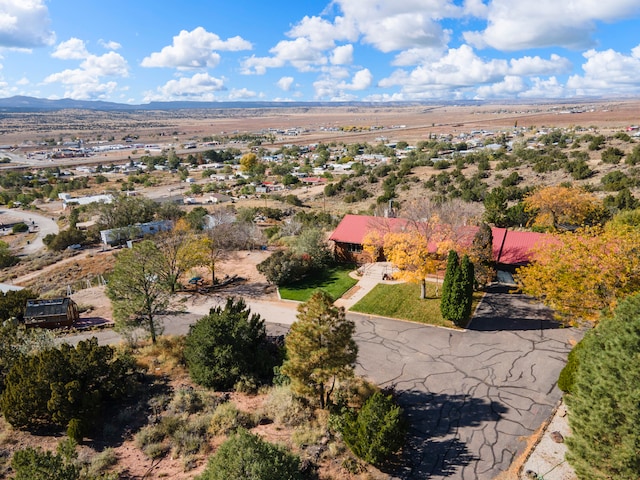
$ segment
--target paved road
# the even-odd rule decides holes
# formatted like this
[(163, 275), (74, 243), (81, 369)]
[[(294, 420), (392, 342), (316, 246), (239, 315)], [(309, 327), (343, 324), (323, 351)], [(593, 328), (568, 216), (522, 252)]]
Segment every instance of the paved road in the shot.
[[(360, 349), (357, 372), (384, 386), (394, 386), (411, 422), (410, 440), (404, 456), (404, 469), (393, 478), (412, 479), (436, 479), (491, 480), (507, 469), (525, 446), (524, 439), (535, 431), (551, 413), (560, 398), (555, 382), (571, 347), (571, 339), (580, 339), (580, 331), (558, 327), (548, 310), (520, 295), (509, 294), (497, 288), (488, 293), (478, 309), (469, 330), (464, 332), (351, 313), (347, 314), (357, 325), (356, 338)], [(295, 318), (295, 303), (247, 301), (248, 307), (264, 317), (271, 332), (282, 333)], [(165, 318), (165, 333), (187, 333), (188, 325), (207, 312), (211, 304), (203, 303), (192, 313)], [(111, 343), (120, 340), (111, 331), (97, 332), (100, 342)]]
[(49, 217), (43, 216), (30, 211), (25, 211), (17, 209), (0, 209), (0, 223), (6, 223), (17, 220), (23, 222), (31, 227), (37, 227), (37, 234), (36, 238), (23, 248), (21, 253), (27, 255), (35, 253), (44, 248), (43, 239), (48, 233), (56, 234), (60, 231), (57, 223)]

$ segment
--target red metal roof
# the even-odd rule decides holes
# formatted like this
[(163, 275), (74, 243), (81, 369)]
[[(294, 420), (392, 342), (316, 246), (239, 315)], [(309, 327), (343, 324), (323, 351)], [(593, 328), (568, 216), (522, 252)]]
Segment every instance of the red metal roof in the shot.
[(503, 228), (492, 228), (494, 260), (498, 263), (509, 265), (522, 265), (531, 261), (532, 253), (535, 246), (549, 238), (550, 236), (542, 233), (510, 230)]
[[(531, 259), (533, 248), (538, 244), (549, 239), (549, 235), (533, 232), (517, 231), (494, 227), (492, 231), (493, 237), (493, 253), (495, 262), (507, 265), (522, 265), (528, 263)], [(371, 230), (391, 231), (398, 232), (403, 231), (407, 226), (410, 220), (399, 218), (389, 218), (358, 215), (346, 215), (331, 235), (329, 239), (335, 242), (357, 244), (362, 244), (366, 233)], [(463, 227), (458, 243), (466, 246), (470, 245), (477, 230), (477, 226)]]
[(359, 215), (345, 215), (328, 240), (330, 240), (342, 243), (362, 244), (366, 233), (372, 230), (391, 231), (398, 232), (403, 230), (409, 222), (405, 219), (379, 217)]

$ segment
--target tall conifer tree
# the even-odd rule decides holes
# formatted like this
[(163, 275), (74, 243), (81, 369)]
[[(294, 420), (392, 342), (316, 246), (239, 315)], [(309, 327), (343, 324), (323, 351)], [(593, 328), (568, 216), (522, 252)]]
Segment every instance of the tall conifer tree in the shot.
[(446, 270), (442, 288), (442, 294), (440, 306), (442, 317), (448, 320), (452, 320), (455, 301), (453, 297), (454, 293), (454, 286), (460, 267), (458, 254), (454, 250), (450, 250), (448, 256)]
[(569, 450), (567, 458), (580, 478), (597, 480), (640, 479), (640, 458), (639, 452), (640, 438), (640, 364), (637, 357), (640, 350), (640, 295), (636, 295), (621, 302), (614, 312), (613, 317), (603, 319), (596, 328), (587, 333), (578, 352), (579, 364), (571, 394), (565, 397), (569, 408), (569, 422), (573, 435), (566, 440)]
[(292, 326), (286, 340), (287, 359), (282, 367), (282, 372), (291, 378), (293, 390), (300, 395), (319, 400), (320, 407), (324, 408), (330, 403), (333, 390), (337, 381), (353, 375), (358, 349), (353, 337), (356, 325), (346, 318), (344, 308), (334, 306), (332, 298), (328, 293), (319, 290), (315, 292), (307, 302), (299, 306), (297, 320)]

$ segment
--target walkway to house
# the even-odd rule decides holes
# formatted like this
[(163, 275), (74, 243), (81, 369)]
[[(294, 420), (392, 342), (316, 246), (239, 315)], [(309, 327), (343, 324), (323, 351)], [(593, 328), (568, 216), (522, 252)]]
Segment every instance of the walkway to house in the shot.
[(348, 310), (371, 291), (378, 283), (396, 283), (389, 280), (385, 280), (385, 275), (391, 276), (393, 269), (391, 262), (378, 262), (363, 265), (360, 269), (362, 273), (357, 284), (336, 301), (334, 305), (343, 307)]

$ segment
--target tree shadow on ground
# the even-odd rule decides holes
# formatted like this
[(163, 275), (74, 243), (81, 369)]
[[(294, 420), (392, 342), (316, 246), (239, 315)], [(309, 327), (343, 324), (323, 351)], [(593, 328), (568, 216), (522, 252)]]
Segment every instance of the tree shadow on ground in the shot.
[(552, 311), (530, 297), (519, 293), (514, 293), (512, 288), (504, 285), (490, 286), (467, 329), (478, 331), (508, 331), (541, 330), (564, 328), (564, 324), (554, 319)]
[(129, 394), (128, 398), (111, 406), (105, 413), (104, 420), (93, 436), (86, 440), (85, 443), (98, 451), (119, 446), (146, 425), (155, 422), (161, 410), (156, 402), (157, 398), (167, 398), (172, 392), (168, 377), (145, 374), (139, 374), (137, 384), (134, 391)]
[(455, 475), (459, 470), (479, 459), (459, 437), (458, 429), (466, 427), (479, 427), (485, 423), (498, 422), (509, 409), (500, 403), (464, 395), (431, 394), (413, 390), (398, 392), (398, 401), (404, 410), (410, 425), (407, 440), (399, 465), (394, 466), (392, 473), (406, 479), (425, 479), (435, 477), (447, 477)]

